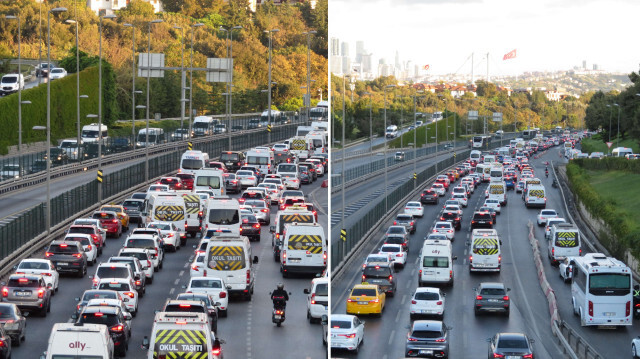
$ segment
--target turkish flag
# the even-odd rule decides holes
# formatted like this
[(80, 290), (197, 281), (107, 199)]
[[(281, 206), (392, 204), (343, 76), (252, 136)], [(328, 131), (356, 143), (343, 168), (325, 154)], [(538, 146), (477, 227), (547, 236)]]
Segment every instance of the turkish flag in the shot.
[(507, 60), (509, 59), (516, 58), (516, 49), (513, 50), (503, 56), (503, 60)]
[(429, 70), (430, 66), (431, 65), (426, 64), (428, 65), (424, 65), (423, 68), (425, 70)]

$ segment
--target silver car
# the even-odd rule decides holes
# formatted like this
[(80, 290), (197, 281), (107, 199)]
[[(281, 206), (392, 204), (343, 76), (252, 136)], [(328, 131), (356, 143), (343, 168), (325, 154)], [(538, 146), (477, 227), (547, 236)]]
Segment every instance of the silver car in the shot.
[(260, 223), (270, 225), (270, 217), (271, 213), (270, 207), (265, 200), (248, 200), (243, 204), (246, 206), (251, 206), (253, 213)]
[(510, 290), (510, 288), (505, 288), (504, 284), (495, 282), (485, 282), (480, 284), (477, 288), (474, 288), (475, 294), (474, 311), (475, 315), (479, 315), (482, 312), (492, 312), (490, 313), (500, 312), (508, 317), (510, 312), (510, 300), (507, 294)]

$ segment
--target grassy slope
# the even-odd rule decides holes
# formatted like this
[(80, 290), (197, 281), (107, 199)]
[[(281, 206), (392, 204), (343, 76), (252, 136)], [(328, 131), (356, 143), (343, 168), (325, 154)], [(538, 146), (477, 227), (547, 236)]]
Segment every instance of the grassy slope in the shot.
[[(594, 136), (591, 138), (586, 138), (581, 141), (582, 150), (584, 153), (599, 152), (608, 153), (609, 151), (605, 142), (603, 142), (599, 134)], [(639, 153), (640, 146), (638, 144), (637, 140), (633, 139), (627, 139), (619, 141), (619, 146), (622, 147), (632, 148), (634, 153)], [(616, 147), (615, 139), (611, 139), (613, 143), (612, 148)]]
[(589, 179), (591, 184), (599, 193), (604, 198), (609, 198), (619, 206), (620, 211), (624, 213), (626, 220), (636, 228), (640, 227), (640, 211), (637, 210), (640, 199), (640, 186), (637, 185), (640, 183), (640, 174), (636, 174), (620, 171), (598, 171), (588, 170)]

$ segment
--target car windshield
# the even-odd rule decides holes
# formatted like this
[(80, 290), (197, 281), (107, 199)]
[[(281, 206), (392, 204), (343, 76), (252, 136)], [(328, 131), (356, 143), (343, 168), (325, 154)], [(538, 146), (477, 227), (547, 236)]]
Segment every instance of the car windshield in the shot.
[(368, 277), (386, 278), (392, 275), (391, 270), (389, 267), (377, 266), (366, 266), (362, 274)]
[(14, 318), (14, 313), (13, 306), (11, 305), (0, 305), (0, 319), (9, 319)]
[(370, 288), (356, 288), (352, 290), (351, 296), (365, 296), (376, 297), (376, 289)]
[(103, 266), (97, 269), (96, 275), (101, 278), (127, 278), (129, 275), (129, 271), (124, 267), (119, 267)]
[(328, 284), (326, 283), (321, 283), (316, 286), (315, 293), (316, 296), (328, 296)]
[(450, 229), (451, 227), (452, 226), (448, 223), (440, 223), (436, 224), (435, 228), (440, 229)]
[(220, 225), (224, 225), (239, 224), (239, 211), (236, 209), (210, 209), (209, 214), (209, 223)]
[(149, 224), (148, 224), (147, 228), (150, 228), (164, 230), (171, 230), (171, 225), (167, 224), (155, 223), (151, 223)]
[(30, 278), (26, 278), (22, 277), (23, 278), (10, 278), (7, 285), (9, 287), (14, 287), (33, 288), (37, 288), (39, 287), (39, 283), (37, 279)]
[(403, 234), (405, 233), (405, 229), (402, 227), (390, 227), (387, 231), (388, 234)]
[(423, 256), (423, 267), (440, 268), (447, 268), (449, 265), (449, 261), (447, 257)]
[(511, 338), (507, 339), (505, 338), (501, 338), (498, 343), (497, 347), (503, 349), (528, 349), (528, 344), (525, 338)]
[(350, 321), (332, 320), (331, 323), (331, 327), (335, 329), (350, 329), (351, 327), (351, 323)]
[(118, 319), (116, 315), (108, 313), (97, 312), (95, 313), (83, 313), (79, 320), (80, 323), (103, 324), (109, 327), (118, 324)]
[(135, 239), (128, 239), (127, 242), (126, 247), (135, 248), (147, 248), (154, 249), (155, 247), (155, 243), (153, 239), (152, 239), (133, 238)]
[(92, 299), (119, 299), (116, 293), (111, 291), (86, 291), (81, 300), (87, 302)]
[(438, 293), (432, 292), (416, 292), (414, 296), (415, 301), (416, 300), (440, 300), (440, 297)]
[(128, 283), (112, 282), (103, 282), (99, 285), (98, 289), (103, 289), (119, 291), (129, 291), (130, 287)]
[(392, 246), (383, 246), (380, 251), (382, 252), (395, 253), (399, 252), (402, 250), (398, 247)]
[(503, 295), (505, 294), (505, 290), (502, 288), (482, 288), (480, 292), (481, 295), (499, 295), (497, 296)]
[(45, 270), (49, 270), (50, 268), (49, 264), (44, 262), (36, 262), (28, 261), (26, 262), (21, 262), (19, 265), (18, 269), (26, 269)]
[(443, 336), (441, 332), (440, 331), (422, 330), (414, 330), (411, 334), (412, 337), (417, 338), (428, 339), (439, 338)]
[(391, 236), (386, 239), (385, 242), (391, 244), (404, 244), (404, 238), (399, 236)]
[(191, 281), (190, 286), (192, 288), (222, 288), (222, 284), (219, 280), (203, 279), (195, 279)]

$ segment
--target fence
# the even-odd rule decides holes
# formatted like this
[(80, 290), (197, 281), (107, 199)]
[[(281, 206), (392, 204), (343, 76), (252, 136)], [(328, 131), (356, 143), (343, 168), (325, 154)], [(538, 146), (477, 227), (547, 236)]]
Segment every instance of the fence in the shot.
[[(46, 231), (46, 211), (45, 202), (11, 217), (7, 218), (8, 222), (0, 227), (0, 261), (13, 254), (29, 241)], [(95, 179), (90, 182), (63, 193), (51, 199), (51, 224), (52, 228), (65, 221), (82, 211), (98, 203), (97, 191), (98, 183)], [(106, 175), (103, 184), (103, 197), (108, 198), (144, 183), (145, 163), (141, 162)], [(149, 159), (149, 177), (154, 178), (175, 171), (179, 166), (181, 155), (186, 147), (186, 143), (180, 143), (172, 150), (164, 154)], [(266, 143), (268, 135), (265, 130), (258, 133), (253, 133), (234, 137), (233, 142), (234, 149), (245, 149)], [(194, 145), (194, 149), (199, 149), (215, 156), (228, 146), (228, 138), (218, 138), (208, 142), (202, 142)], [(272, 131), (272, 141), (280, 141), (295, 135), (296, 125), (274, 127)]]

